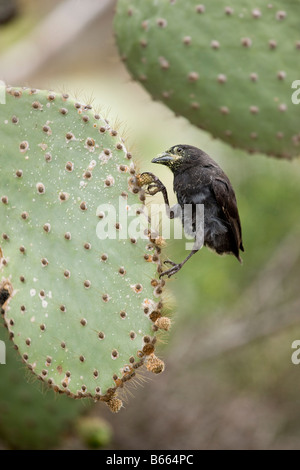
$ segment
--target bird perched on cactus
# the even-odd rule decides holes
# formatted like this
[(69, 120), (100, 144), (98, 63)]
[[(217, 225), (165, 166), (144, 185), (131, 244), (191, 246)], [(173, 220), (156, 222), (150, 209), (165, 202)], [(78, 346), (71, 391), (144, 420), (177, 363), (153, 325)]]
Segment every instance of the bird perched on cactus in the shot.
[[(186, 262), (204, 245), (215, 251), (218, 255), (227, 254), (232, 254), (241, 262), (239, 251), (244, 251), (240, 220), (235, 193), (227, 176), (216, 162), (202, 150), (190, 145), (176, 145), (152, 160), (152, 163), (162, 164), (170, 168), (174, 176), (173, 188), (177, 196), (178, 204), (170, 208), (167, 191), (164, 185), (154, 174), (147, 172), (141, 175), (141, 181), (148, 185), (147, 191), (151, 195), (162, 192), (167, 209), (167, 214), (170, 218), (181, 217), (184, 229), (187, 235), (192, 235), (195, 240), (193, 248), (187, 257), (180, 263), (175, 263), (169, 260), (164, 263), (171, 264), (171, 268), (165, 271), (160, 275), (170, 277), (179, 271)], [(197, 205), (204, 205), (204, 226), (197, 220)], [(185, 210), (188, 204), (192, 211)], [(199, 242), (202, 238), (203, 242), (200, 247)]]

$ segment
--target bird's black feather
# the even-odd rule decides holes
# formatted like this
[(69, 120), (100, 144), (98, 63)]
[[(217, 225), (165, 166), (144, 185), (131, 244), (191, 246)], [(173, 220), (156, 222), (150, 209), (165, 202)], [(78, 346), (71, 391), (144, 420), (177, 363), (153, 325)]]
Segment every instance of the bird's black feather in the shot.
[[(239, 250), (244, 251), (242, 240), (241, 224), (237, 204), (235, 193), (229, 180), (225, 173), (211, 157), (201, 150), (195, 147), (187, 145), (178, 145), (171, 148), (167, 153), (177, 157), (168, 166), (173, 171), (174, 177), (174, 182), (173, 187), (179, 204), (183, 210), (185, 204), (204, 204), (204, 244), (215, 251), (219, 254), (227, 253), (232, 254), (241, 262), (239, 254)], [(194, 220), (192, 222), (195, 229)]]

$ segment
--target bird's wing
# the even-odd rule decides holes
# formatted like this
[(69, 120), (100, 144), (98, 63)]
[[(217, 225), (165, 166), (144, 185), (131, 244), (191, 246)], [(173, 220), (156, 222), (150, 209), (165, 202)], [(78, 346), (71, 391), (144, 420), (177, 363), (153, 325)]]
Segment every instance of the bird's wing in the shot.
[(216, 198), (217, 202), (222, 209), (225, 216), (232, 230), (236, 243), (238, 249), (244, 250), (242, 242), (241, 225), (237, 205), (235, 194), (230, 182), (222, 177), (215, 177), (212, 181), (212, 189)]

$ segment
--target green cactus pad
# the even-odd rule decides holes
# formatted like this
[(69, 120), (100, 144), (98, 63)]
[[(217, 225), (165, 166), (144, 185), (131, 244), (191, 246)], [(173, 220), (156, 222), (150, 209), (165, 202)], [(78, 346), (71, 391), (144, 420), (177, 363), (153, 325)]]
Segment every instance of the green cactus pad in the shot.
[[(134, 165), (121, 137), (102, 116), (94, 113), (90, 106), (80, 105), (66, 95), (27, 89), (7, 88), (5, 104), (0, 105), (0, 130), (1, 134), (0, 155), (0, 270), (1, 290), (8, 291), (11, 297), (4, 303), (6, 325), (23, 359), (31, 370), (58, 392), (64, 392), (73, 397), (90, 397), (107, 402), (113, 411), (118, 411), (122, 403), (114, 394), (129, 379), (134, 376), (139, 366), (153, 360), (156, 326), (162, 304), (160, 296), (164, 282), (155, 279), (160, 268), (159, 248), (148, 237), (120, 236), (126, 222), (126, 213), (134, 217), (127, 222), (139, 220), (142, 232), (148, 228), (143, 216), (136, 217), (137, 206), (141, 210), (145, 196), (137, 183)], [(108, 203), (117, 210), (115, 219), (105, 210)], [(109, 238), (103, 238), (107, 223), (113, 230)]]
[(77, 421), (78, 417), (89, 409), (86, 402), (70, 400), (65, 396), (57, 398), (53, 392), (46, 390), (40, 383), (28, 381), (28, 374), (25, 366), (21, 364), (20, 357), (9, 341), (7, 333), (1, 324), (0, 331), (0, 340), (6, 344), (6, 365), (0, 365), (0, 439), (11, 449), (44, 449), (56, 446), (64, 434), (73, 428)]
[(233, 0), (227, 4), (218, 0), (210, 0), (199, 4), (198, 0), (163, 0), (157, 1), (119, 0), (115, 21), (116, 37), (121, 56), (133, 77), (141, 82), (155, 100), (161, 100), (177, 114), (186, 117), (190, 122), (232, 145), (253, 152), (260, 152), (289, 159), (300, 154), (300, 135), (299, 118), (300, 106), (292, 103), (292, 83), (299, 78), (300, 44), (300, 29), (299, 6), (294, 0), (285, 0), (269, 3), (263, 0)]

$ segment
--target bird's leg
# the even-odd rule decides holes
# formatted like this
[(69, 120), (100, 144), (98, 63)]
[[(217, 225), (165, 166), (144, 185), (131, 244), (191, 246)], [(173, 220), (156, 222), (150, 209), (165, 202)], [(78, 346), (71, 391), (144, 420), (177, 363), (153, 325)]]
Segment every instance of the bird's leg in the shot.
[[(147, 194), (154, 195), (160, 192), (162, 193), (166, 207), (166, 211), (167, 215), (170, 219), (174, 219), (176, 217), (181, 216), (181, 210), (178, 211), (178, 207), (180, 210), (180, 206), (177, 204), (171, 208), (169, 202), (167, 191), (164, 185), (157, 176), (150, 172), (145, 172), (138, 176), (138, 181), (140, 186), (147, 185)], [(194, 254), (198, 251), (198, 249), (194, 249), (183, 262), (179, 264), (175, 263), (170, 260), (165, 261), (165, 263), (171, 264), (173, 267), (160, 274), (160, 278), (166, 274), (169, 278), (174, 274), (178, 272), (181, 268), (188, 260)]]
[(177, 273), (182, 267), (193, 255), (199, 251), (198, 249), (193, 249), (189, 254), (183, 261), (183, 262), (177, 264), (169, 260), (167, 260), (163, 263), (167, 264), (171, 264), (173, 267), (161, 273), (159, 277), (161, 278), (163, 276), (167, 275), (169, 279), (172, 275), (173, 275)]

